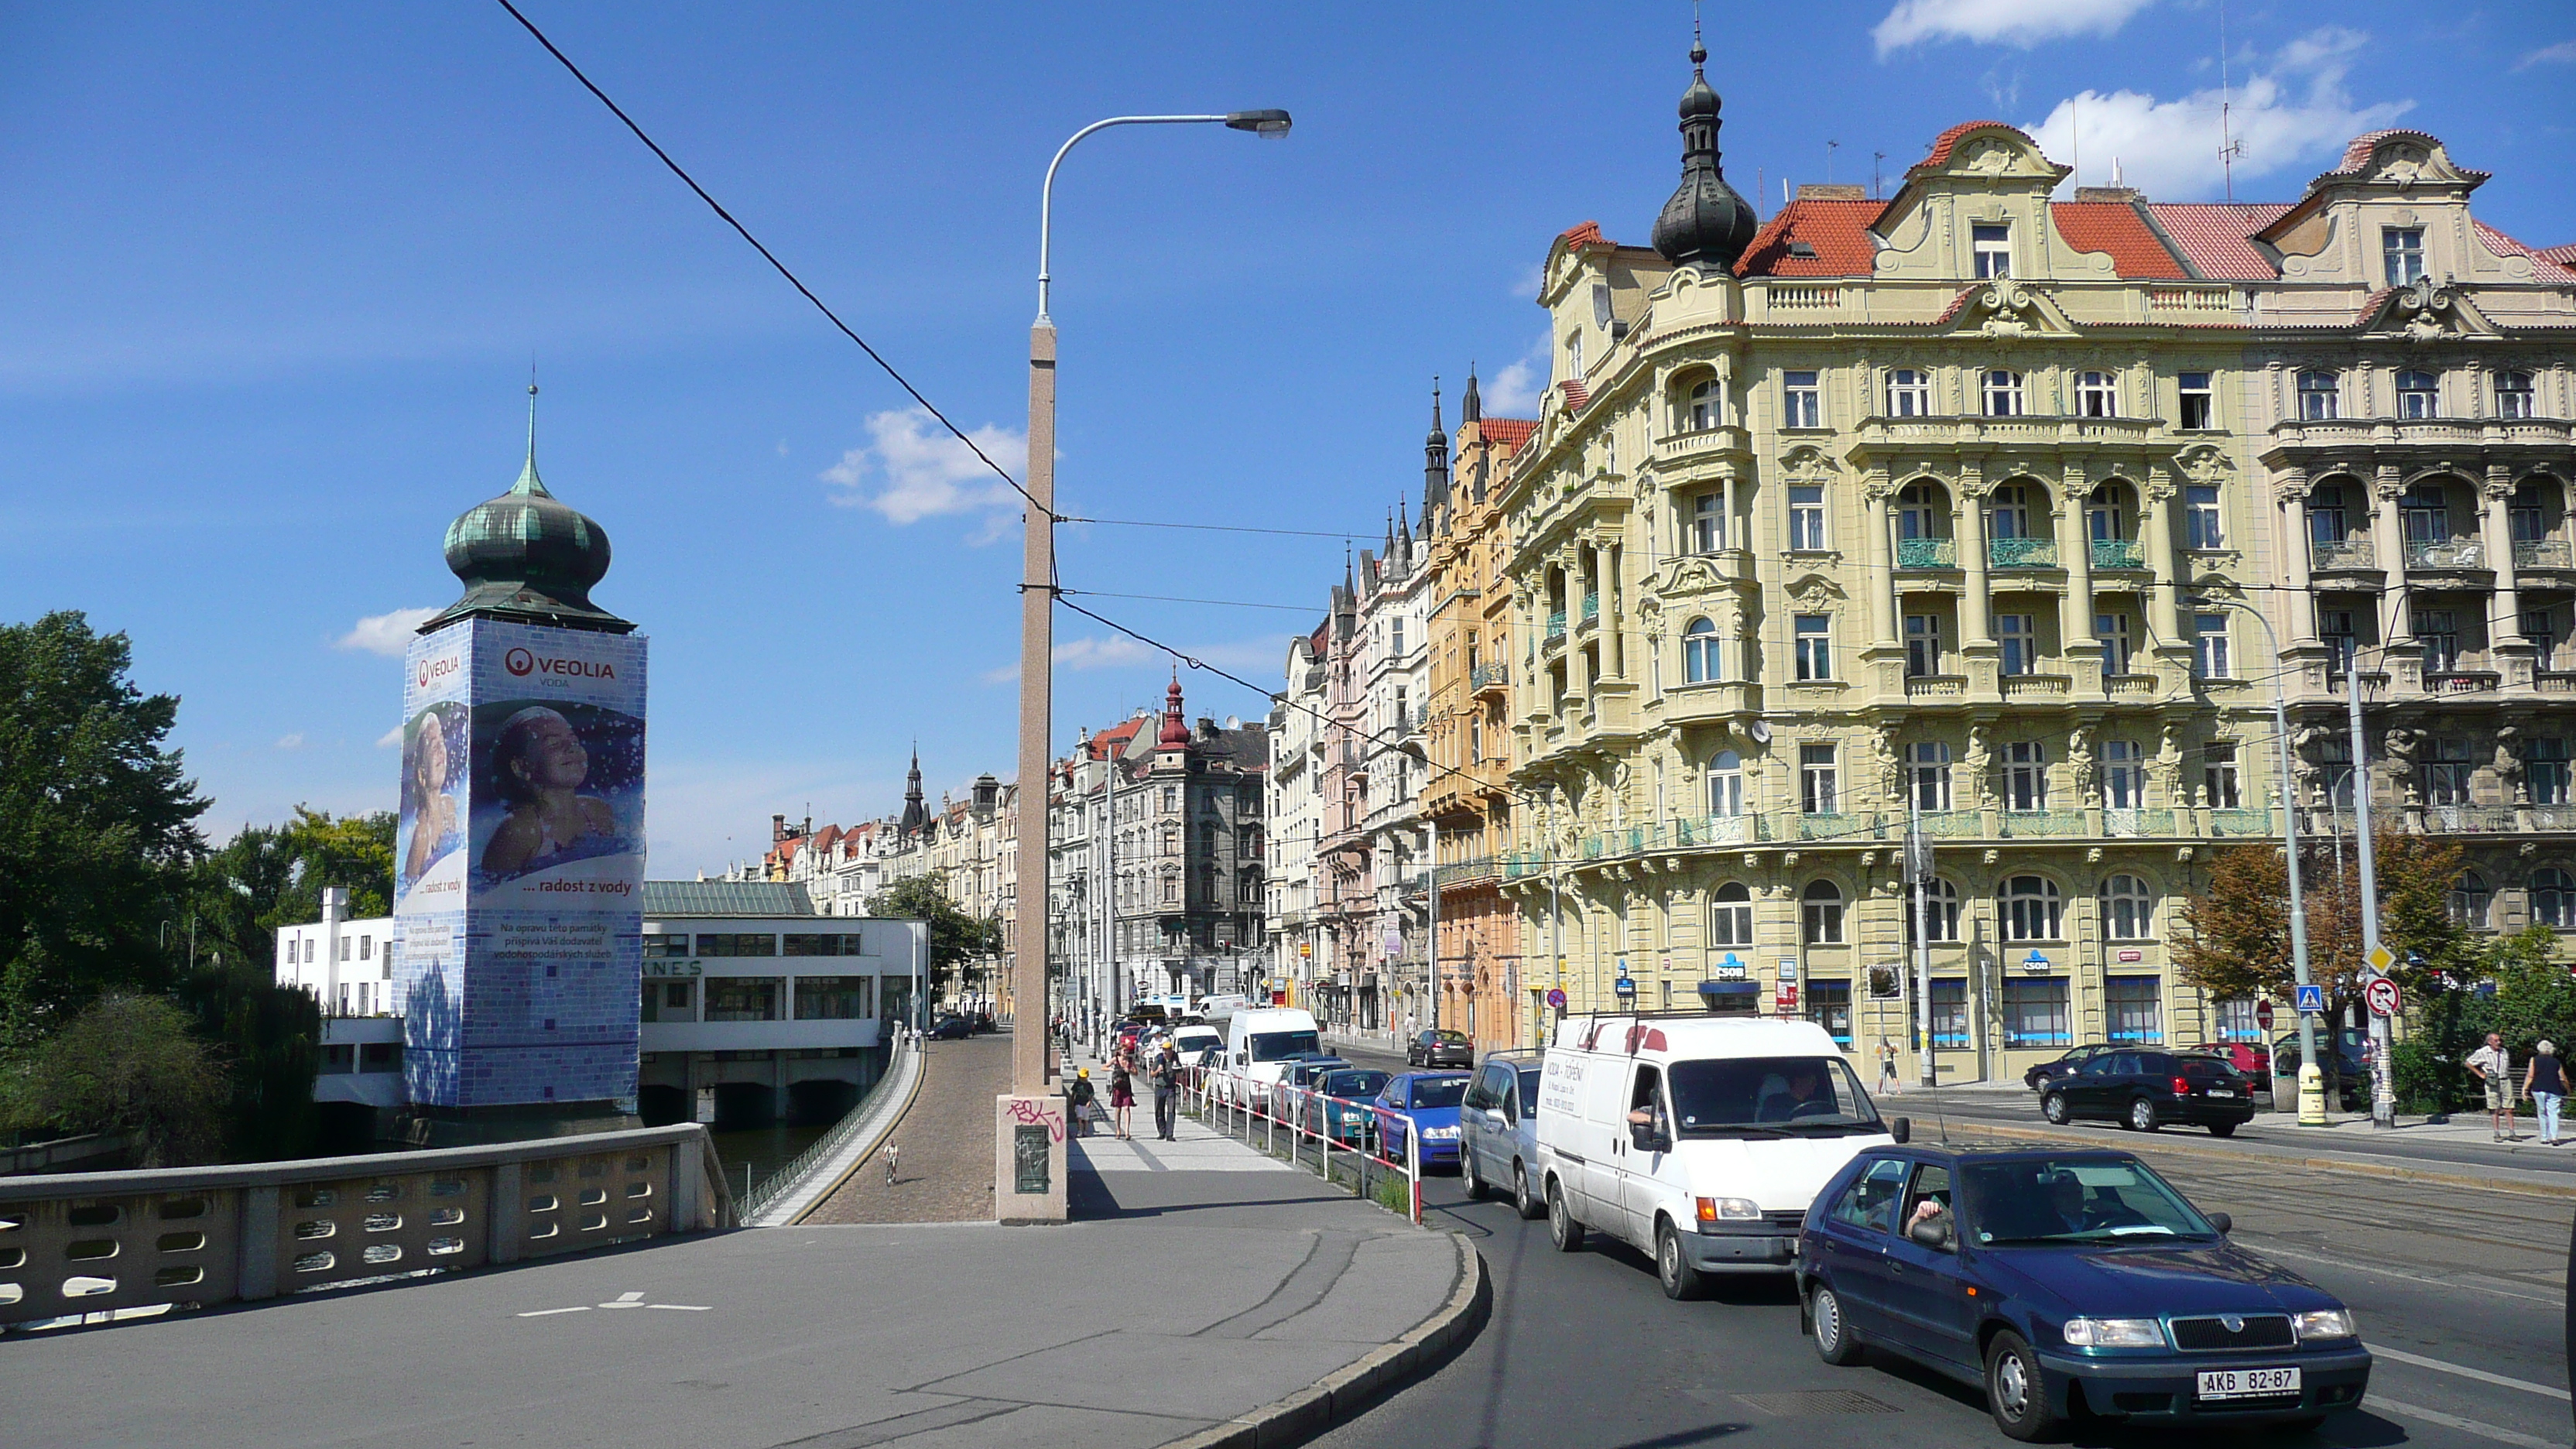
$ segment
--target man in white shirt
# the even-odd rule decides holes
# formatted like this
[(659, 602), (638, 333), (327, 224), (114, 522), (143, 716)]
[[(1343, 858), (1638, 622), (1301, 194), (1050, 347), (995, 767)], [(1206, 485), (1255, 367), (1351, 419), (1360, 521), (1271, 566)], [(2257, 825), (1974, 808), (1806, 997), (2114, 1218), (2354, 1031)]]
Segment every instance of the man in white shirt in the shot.
[(2502, 1046), (2500, 1033), (2487, 1034), (2485, 1046), (2467, 1056), (2465, 1066), (2482, 1082), (2495, 1141), (2508, 1141), (2507, 1124), (2511, 1119), (2517, 1094), (2511, 1075), (2509, 1055)]

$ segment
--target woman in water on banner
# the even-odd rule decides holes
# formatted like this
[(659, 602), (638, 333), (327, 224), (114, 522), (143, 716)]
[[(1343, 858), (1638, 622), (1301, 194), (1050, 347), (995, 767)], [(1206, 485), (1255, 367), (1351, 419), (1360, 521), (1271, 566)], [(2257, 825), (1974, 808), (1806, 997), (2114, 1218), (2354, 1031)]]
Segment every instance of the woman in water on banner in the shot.
[(456, 783), (454, 764), (462, 753), (449, 735), (464, 712), (455, 704), (436, 704), (424, 709), (416, 719), (404, 781), (404, 816), (411, 833), (402, 871), (402, 884), (405, 889), (462, 842), (462, 823), (454, 790)]
[(561, 712), (534, 704), (513, 714), (503, 725), (494, 744), (492, 776), (511, 810), (485, 848), (481, 868), (489, 878), (506, 878), (571, 860), (615, 853), (622, 848), (615, 812), (609, 801), (577, 793), (589, 775), (589, 755), (577, 731)]

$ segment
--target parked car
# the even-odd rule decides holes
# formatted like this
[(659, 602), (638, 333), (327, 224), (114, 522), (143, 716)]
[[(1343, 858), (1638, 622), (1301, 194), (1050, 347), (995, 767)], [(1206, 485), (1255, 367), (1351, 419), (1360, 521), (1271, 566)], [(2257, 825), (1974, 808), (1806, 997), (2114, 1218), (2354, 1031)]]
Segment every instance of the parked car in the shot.
[[(1318, 1053), (1297, 1057), (1285, 1063), (1279, 1082), (1284, 1087), (1313, 1091), (1318, 1079), (1327, 1072), (1352, 1066), (1347, 1060), (1329, 1053)], [(1283, 1110), (1283, 1116), (1291, 1115)], [(1291, 1096), (1291, 1101), (1299, 1100)]]
[(2271, 1070), (2271, 1051), (2260, 1042), (2240, 1042), (2205, 1043), (2188, 1048), (2195, 1053), (2213, 1056), (2228, 1062), (2234, 1069), (2251, 1080), (2259, 1091), (2267, 1086)]
[(1218, 1086), (1223, 1099), (1233, 1103), (1238, 1095), (1249, 1100), (1241, 1104), (1260, 1110), (1268, 1104), (1268, 1084), (1278, 1080), (1288, 1059), (1321, 1055), (1319, 1028), (1310, 1013), (1297, 1008), (1262, 1008), (1237, 1011), (1227, 1019), (1227, 1075)]
[(1408, 1066), (1427, 1068), (1471, 1068), (1475, 1065), (1473, 1041), (1460, 1031), (1441, 1029), (1418, 1031), (1407, 1044), (1406, 1059)]
[(2041, 1099), (2041, 1113), (2052, 1125), (2087, 1119), (2116, 1121), (2138, 1131), (2154, 1131), (2168, 1122), (2204, 1126), (2215, 1136), (2228, 1136), (2253, 1116), (2252, 1083), (2219, 1058), (2147, 1050), (2123, 1049), (2094, 1056), (2074, 1075), (2048, 1085)]
[[(2329, 1094), (2347, 1111), (2360, 1111), (2369, 1109), (2372, 1088), (2366, 1052), (2367, 1032), (2358, 1026), (2335, 1029), (2320, 1027), (2317, 1032), (2320, 1060), (2328, 1081)], [(2272, 1050), (2272, 1070), (2292, 1080), (2292, 1091), (2304, 1060), (2295, 1031), (2277, 1039)]]
[(1385, 1088), (1392, 1075), (1382, 1070), (1344, 1067), (1325, 1072), (1312, 1084), (1316, 1095), (1307, 1101), (1306, 1129), (1331, 1137), (1334, 1142), (1365, 1148), (1374, 1142), (1376, 1118), (1371, 1101)]
[(2345, 1304), (2299, 1276), (2229, 1242), (2227, 1214), (2203, 1214), (2130, 1153), (2105, 1151), (1969, 1151), (1919, 1145), (1873, 1147), (1854, 1157), (1817, 1197), (1801, 1227), (1799, 1265), (1802, 1325), (1827, 1364), (1851, 1365), (1866, 1345), (1984, 1388), (1995, 1422), (2012, 1439), (2042, 1439), (2079, 1414), (2144, 1424), (2280, 1425), (2303, 1430), (2362, 1402), (2373, 1361)]
[(2048, 1083), (2070, 1076), (2098, 1055), (2114, 1050), (2114, 1046), (2108, 1043), (2094, 1043), (2074, 1047), (2058, 1058), (2035, 1065), (2025, 1072), (2025, 1084), (2034, 1091), (2044, 1090)]
[(973, 1033), (968, 1019), (960, 1015), (950, 1014), (938, 1018), (927, 1033), (928, 1038), (936, 1040), (965, 1040)]
[(1532, 1220), (1545, 1214), (1544, 1198), (1536, 1172), (1536, 1120), (1543, 1061), (1541, 1052), (1492, 1053), (1477, 1073), (1460, 1107), (1460, 1143), (1462, 1184), (1470, 1199), (1483, 1197), (1489, 1188), (1498, 1187), (1508, 1192), (1521, 1217)]
[(1459, 1150), (1459, 1110), (1471, 1078), (1466, 1072), (1405, 1072), (1391, 1077), (1374, 1102), (1392, 1114), (1380, 1120), (1385, 1153), (1390, 1159), (1402, 1160), (1408, 1152), (1408, 1142), (1414, 1132), (1420, 1132), (1419, 1159), (1425, 1167), (1436, 1163), (1456, 1164)]

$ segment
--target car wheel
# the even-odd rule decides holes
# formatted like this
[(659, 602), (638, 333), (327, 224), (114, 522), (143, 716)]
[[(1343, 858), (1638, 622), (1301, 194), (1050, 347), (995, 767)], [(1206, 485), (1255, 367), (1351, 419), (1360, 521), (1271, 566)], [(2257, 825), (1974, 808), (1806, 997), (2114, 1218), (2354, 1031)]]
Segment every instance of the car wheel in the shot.
[(1580, 1251), (1584, 1244), (1585, 1226), (1573, 1217), (1565, 1204), (1561, 1185), (1551, 1182), (1547, 1188), (1546, 1207), (1551, 1242), (1558, 1251), (1568, 1253)]
[(2127, 1119), (2128, 1124), (2132, 1129), (2142, 1132), (2153, 1132), (2159, 1129), (2160, 1122), (2155, 1104), (2150, 1098), (2140, 1097), (2132, 1102)]
[(1812, 1339), (1820, 1358), (1829, 1365), (1848, 1366), (1857, 1362), (1862, 1354), (1859, 1341), (1849, 1328), (1838, 1294), (1831, 1287), (1818, 1283), (1808, 1296), (1807, 1311)]
[(1689, 1300), (1700, 1296), (1704, 1286), (1703, 1276), (1688, 1260), (1680, 1244), (1680, 1237), (1670, 1222), (1665, 1220), (1658, 1228), (1656, 1258), (1659, 1280), (1666, 1297), (1675, 1300)]
[(1533, 1192), (1528, 1171), (1522, 1164), (1515, 1162), (1514, 1167), (1514, 1207), (1523, 1220), (1534, 1220), (1544, 1215), (1546, 1210), (1544, 1202)]
[(2064, 1125), (2068, 1123), (2071, 1115), (2066, 1101), (2062, 1093), (2050, 1092), (2042, 1098), (2042, 1112), (2045, 1119), (2054, 1125)]
[(2232, 1136), (2239, 1124), (2233, 1123), (2213, 1123), (2208, 1126), (2212, 1136), (2224, 1138)]
[(2018, 1334), (2007, 1331), (1997, 1334), (1988, 1347), (1985, 1362), (1985, 1384), (1994, 1421), (2006, 1436), (2022, 1442), (2040, 1441), (2058, 1429), (2059, 1419), (2050, 1412), (2044, 1380), (2036, 1354)]
[(1476, 1171), (1473, 1148), (1462, 1140), (1459, 1150), (1460, 1171), (1462, 1191), (1470, 1202), (1482, 1200), (1486, 1195), (1486, 1186)]

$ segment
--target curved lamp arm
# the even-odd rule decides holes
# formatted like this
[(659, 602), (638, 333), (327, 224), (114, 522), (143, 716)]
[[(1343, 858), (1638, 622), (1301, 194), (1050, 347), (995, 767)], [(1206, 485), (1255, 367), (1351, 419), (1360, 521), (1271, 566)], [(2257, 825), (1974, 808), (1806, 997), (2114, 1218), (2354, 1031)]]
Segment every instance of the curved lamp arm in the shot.
[(1042, 187), (1038, 321), (1049, 321), (1049, 309), (1052, 188), (1059, 167), (1073, 146), (1093, 133), (1119, 125), (1221, 124), (1269, 139), (1285, 138), (1292, 126), (1291, 116), (1286, 110), (1267, 109), (1215, 114), (1135, 116), (1112, 117), (1089, 124), (1069, 137), (1050, 160)]

